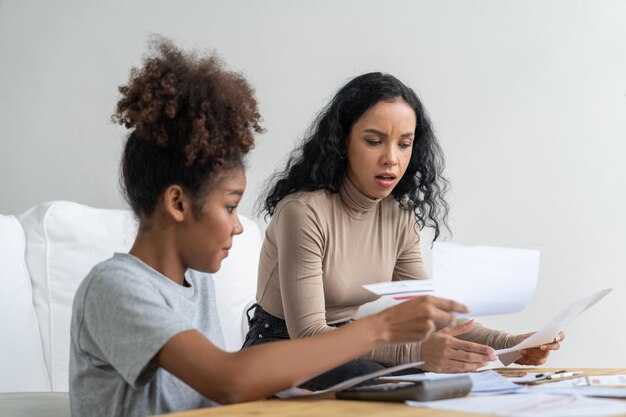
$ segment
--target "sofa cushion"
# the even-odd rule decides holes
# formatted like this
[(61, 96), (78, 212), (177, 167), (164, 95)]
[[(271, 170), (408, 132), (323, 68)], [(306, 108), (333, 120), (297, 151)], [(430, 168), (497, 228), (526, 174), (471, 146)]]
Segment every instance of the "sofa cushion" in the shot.
[(70, 202), (51, 202), (36, 206), (19, 216), (27, 238), (26, 245), (26, 262), (31, 278), (33, 294), (33, 304), (40, 323), (44, 357), (50, 376), (52, 391), (68, 391), (70, 323), (73, 297), (79, 284), (94, 265), (112, 256), (114, 252), (127, 252), (133, 243), (137, 228), (135, 219), (130, 212), (125, 210), (97, 209)]
[[(115, 252), (128, 252), (136, 236), (137, 224), (131, 212), (127, 210), (98, 209), (70, 202), (51, 202), (36, 206), (19, 217), (27, 236), (26, 249), (26, 262), (31, 275), (33, 290), (33, 304), (40, 323), (44, 350), (44, 357), (50, 374), (53, 391), (68, 391), (69, 331), (73, 297), (79, 284), (93, 266), (111, 256)], [(247, 327), (244, 309), (254, 302), (258, 261), (262, 239), (258, 227), (252, 220), (239, 216), (245, 231), (234, 238), (234, 244), (228, 258), (223, 261), (221, 270), (214, 276), (218, 311), (223, 330), (226, 349), (231, 351), (240, 349)]]
[(0, 392), (49, 391), (51, 387), (44, 361), (42, 346), (39, 328), (32, 302), (32, 294), (30, 280), (24, 261), (25, 241), (23, 229), (17, 219), (13, 216), (0, 215), (0, 377)]

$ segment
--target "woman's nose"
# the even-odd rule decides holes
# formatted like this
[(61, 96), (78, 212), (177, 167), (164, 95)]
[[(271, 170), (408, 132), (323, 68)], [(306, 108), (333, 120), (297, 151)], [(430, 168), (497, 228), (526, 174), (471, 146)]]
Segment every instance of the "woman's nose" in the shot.
[(398, 157), (396, 153), (393, 148), (388, 148), (383, 155), (383, 160), (382, 158), (383, 165), (390, 166), (394, 166), (398, 164)]
[(238, 217), (237, 215), (235, 224), (233, 226), (232, 234), (234, 235), (238, 235), (242, 233), (243, 233), (243, 226), (242, 226)]

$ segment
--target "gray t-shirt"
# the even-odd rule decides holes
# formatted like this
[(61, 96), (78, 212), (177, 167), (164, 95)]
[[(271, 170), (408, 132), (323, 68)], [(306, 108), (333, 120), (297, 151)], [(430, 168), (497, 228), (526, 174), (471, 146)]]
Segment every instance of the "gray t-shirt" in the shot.
[(224, 343), (215, 303), (214, 284), (210, 275), (192, 270), (186, 272), (185, 277), (190, 286), (186, 287), (177, 284), (132, 255), (119, 253), (93, 268), (81, 284), (74, 298), (71, 326), (70, 371), (70, 398), (72, 417), (104, 416), (143, 416), (210, 406), (215, 404), (165, 370), (154, 365), (151, 361), (168, 340), (179, 333), (191, 329), (197, 329), (217, 346), (223, 349)]

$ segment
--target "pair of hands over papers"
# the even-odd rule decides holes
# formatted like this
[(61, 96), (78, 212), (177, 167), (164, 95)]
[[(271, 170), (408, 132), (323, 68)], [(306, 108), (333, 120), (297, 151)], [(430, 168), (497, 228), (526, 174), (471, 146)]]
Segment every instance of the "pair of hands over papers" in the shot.
[[(478, 246), (465, 246), (447, 243), (435, 243), (433, 251), (433, 280), (413, 280), (397, 281), (365, 285), (365, 288), (379, 295), (403, 299), (422, 294), (429, 294), (452, 299), (467, 305), (470, 309), (472, 317), (515, 313), (520, 311), (528, 305), (534, 293), (537, 281), (539, 265), (539, 251)], [(610, 293), (613, 289), (605, 289), (570, 304), (544, 325), (541, 329), (511, 348), (496, 350), (496, 354), (504, 365), (512, 363), (521, 357), (520, 350), (552, 343), (561, 330), (583, 312)]]

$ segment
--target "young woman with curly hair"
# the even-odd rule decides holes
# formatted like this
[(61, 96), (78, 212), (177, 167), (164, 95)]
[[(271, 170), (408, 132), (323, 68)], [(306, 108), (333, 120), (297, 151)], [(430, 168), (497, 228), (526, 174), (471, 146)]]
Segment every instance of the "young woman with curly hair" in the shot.
[[(334, 332), (343, 324), (351, 321), (360, 306), (377, 298), (362, 287), (363, 284), (404, 279), (422, 279), (427, 277), (421, 257), (419, 229), (432, 225), (436, 239), (445, 225), (448, 209), (444, 196), (448, 184), (442, 175), (444, 159), (425, 110), (414, 91), (392, 76), (380, 73), (368, 73), (355, 78), (342, 87), (312, 125), (300, 147), (294, 151), (284, 170), (276, 174), (262, 203), (262, 211), (272, 217), (262, 249), (258, 277), (257, 304), (244, 347), (290, 338), (295, 339)], [(390, 365), (421, 360), (426, 362), (423, 369), (440, 372), (472, 371), (496, 359), (493, 348), (510, 347), (529, 335), (516, 336), (482, 327), (471, 320), (453, 329), (442, 329), (423, 342), (381, 347), (303, 385), (307, 388), (321, 389), (354, 375), (371, 372)], [(558, 341), (540, 348), (525, 350), (519, 364), (542, 364), (548, 351), (559, 348)]]
[(154, 53), (147, 57), (142, 68), (132, 70), (129, 84), (119, 88), (122, 95), (112, 119), (130, 129), (121, 164), (122, 183), (126, 198), (140, 222), (138, 234), (129, 254), (118, 254), (92, 268), (75, 295), (71, 328), (70, 397), (72, 416), (143, 416), (226, 403), (259, 399), (297, 384), (384, 344), (423, 340), (436, 326), (453, 323), (452, 311), (468, 311), (463, 305), (431, 296), (398, 306), (329, 334), (233, 352), (224, 351), (211, 274), (217, 271), (242, 228), (236, 210), (246, 185), (243, 158), (254, 144), (254, 133), (260, 131), (259, 116), (251, 88), (240, 75), (226, 71), (218, 59), (182, 52), (168, 41), (159, 40)]

